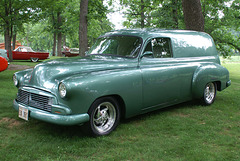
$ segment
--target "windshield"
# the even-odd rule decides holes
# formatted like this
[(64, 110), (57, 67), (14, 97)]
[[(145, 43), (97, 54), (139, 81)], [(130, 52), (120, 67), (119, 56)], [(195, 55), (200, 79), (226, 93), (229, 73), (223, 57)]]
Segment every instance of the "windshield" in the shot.
[(18, 47), (18, 48), (13, 51), (26, 52), (35, 52), (29, 47)]
[(125, 57), (129, 57), (133, 58), (137, 56), (139, 52), (141, 44), (141, 38), (137, 37), (129, 36), (111, 36), (107, 37), (101, 37), (97, 39), (96, 43), (92, 46), (88, 52), (88, 54), (95, 54), (112, 55)]

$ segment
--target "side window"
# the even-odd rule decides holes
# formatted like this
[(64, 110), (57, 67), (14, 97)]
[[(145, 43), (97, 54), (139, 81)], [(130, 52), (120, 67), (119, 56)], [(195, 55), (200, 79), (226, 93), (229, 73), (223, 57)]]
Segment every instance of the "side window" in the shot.
[(156, 58), (171, 58), (172, 56), (172, 52), (171, 47), (170, 38), (153, 38), (147, 45), (144, 51), (144, 52), (148, 51), (152, 51), (153, 53), (153, 57)]
[(167, 58), (172, 57), (171, 48), (170, 39), (168, 38), (155, 38), (151, 40), (152, 47), (154, 56), (156, 58)]

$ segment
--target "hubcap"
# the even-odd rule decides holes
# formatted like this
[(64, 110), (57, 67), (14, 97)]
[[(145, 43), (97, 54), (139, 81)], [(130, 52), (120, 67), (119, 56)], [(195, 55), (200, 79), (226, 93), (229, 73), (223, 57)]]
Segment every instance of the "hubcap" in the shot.
[(33, 62), (37, 62), (38, 60), (38, 58), (31, 58), (31, 59)]
[(213, 83), (209, 83), (206, 85), (205, 92), (205, 96), (206, 102), (210, 104), (214, 99), (215, 95), (215, 87)]
[(103, 102), (95, 109), (93, 117), (93, 124), (95, 129), (100, 133), (104, 133), (106, 132), (112, 128), (115, 122), (116, 118), (116, 112), (115, 108), (113, 104), (109, 102)]

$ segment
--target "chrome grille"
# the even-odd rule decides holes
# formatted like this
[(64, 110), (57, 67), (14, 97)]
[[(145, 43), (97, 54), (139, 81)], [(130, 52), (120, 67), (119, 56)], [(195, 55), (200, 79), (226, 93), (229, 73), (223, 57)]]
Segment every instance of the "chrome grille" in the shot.
[(30, 92), (19, 89), (17, 97), (17, 101), (20, 103), (36, 108), (46, 111), (51, 112), (52, 98), (47, 96), (40, 95), (35, 93), (30, 93)]

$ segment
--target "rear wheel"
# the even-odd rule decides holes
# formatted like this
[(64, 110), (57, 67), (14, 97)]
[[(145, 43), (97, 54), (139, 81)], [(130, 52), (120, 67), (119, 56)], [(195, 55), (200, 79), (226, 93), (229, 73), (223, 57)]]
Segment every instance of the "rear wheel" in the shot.
[(119, 106), (117, 102), (114, 98), (110, 97), (106, 97), (98, 99), (91, 105), (91, 106), (88, 112), (89, 116), (90, 116), (90, 120), (87, 124), (88, 133), (89, 132), (94, 136), (98, 136), (107, 135), (113, 131), (117, 126), (119, 124), (120, 118), (120, 113)]
[(211, 105), (215, 100), (216, 95), (217, 91), (216, 84), (214, 82), (210, 82), (206, 84), (204, 91), (203, 97), (203, 101), (204, 105)]
[(32, 62), (36, 62), (40, 59), (38, 58), (31, 58), (31, 59)]

